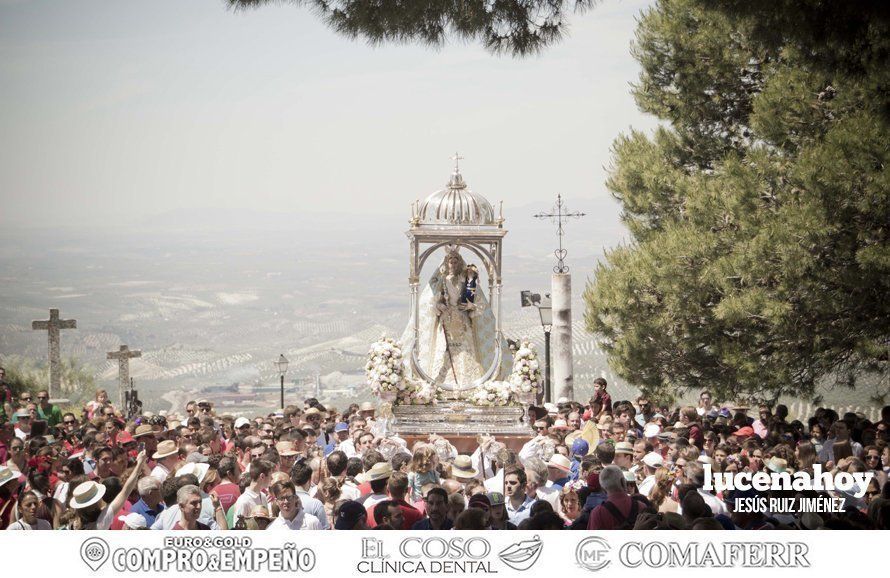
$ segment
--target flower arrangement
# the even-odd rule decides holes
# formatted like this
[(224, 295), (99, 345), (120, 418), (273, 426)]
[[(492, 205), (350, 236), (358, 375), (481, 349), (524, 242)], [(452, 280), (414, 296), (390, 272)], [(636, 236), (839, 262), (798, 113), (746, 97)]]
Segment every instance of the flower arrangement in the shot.
[(534, 345), (526, 339), (521, 341), (519, 348), (514, 356), (514, 360), (512, 372), (508, 378), (508, 381), (518, 396), (522, 397), (526, 397), (538, 394), (541, 391), (542, 381), (538, 358)]
[(398, 393), (397, 403), (407, 405), (427, 405), (436, 403), (439, 388), (431, 384), (418, 380), (408, 379), (407, 382), (408, 386)]
[(476, 406), (489, 407), (499, 407), (511, 405), (514, 401), (514, 389), (511, 383), (505, 382), (489, 381), (479, 386), (472, 394), (469, 401)]
[(391, 338), (384, 336), (371, 346), (365, 368), (368, 384), (374, 394), (385, 400), (392, 401), (396, 399), (400, 393), (408, 389), (408, 384), (403, 375), (403, 360), (400, 344)]

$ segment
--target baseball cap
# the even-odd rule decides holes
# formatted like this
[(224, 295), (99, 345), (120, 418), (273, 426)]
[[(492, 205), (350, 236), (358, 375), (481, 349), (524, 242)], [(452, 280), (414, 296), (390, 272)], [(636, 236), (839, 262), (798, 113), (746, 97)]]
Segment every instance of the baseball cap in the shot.
[(237, 418), (234, 423), (234, 427), (235, 429), (239, 429), (244, 426), (249, 426), (251, 422), (246, 418), (242, 416)]
[(571, 448), (571, 452), (573, 456), (584, 456), (588, 454), (589, 450), (589, 445), (587, 441), (583, 439), (576, 439), (573, 443)]
[(362, 516), (368, 516), (365, 507), (360, 503), (354, 500), (350, 500), (343, 503), (340, 507), (335, 525), (335, 530), (350, 530), (354, 528)]
[(472, 508), (474, 507), (481, 508), (486, 510), (490, 509), (491, 505), (491, 501), (486, 494), (479, 493), (471, 496), (468, 502), (468, 508)]
[(347, 431), (349, 430), (349, 426), (346, 422), (341, 422), (336, 424), (334, 431), (336, 433)]
[(505, 505), (505, 498), (503, 494), (499, 492), (489, 492), (487, 496), (491, 506)]

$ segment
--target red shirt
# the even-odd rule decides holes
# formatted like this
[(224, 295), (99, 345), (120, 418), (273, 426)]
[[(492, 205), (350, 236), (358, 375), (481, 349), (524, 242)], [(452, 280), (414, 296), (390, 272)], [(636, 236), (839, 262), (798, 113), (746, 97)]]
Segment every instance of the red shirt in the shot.
[(112, 530), (122, 530), (124, 527), (124, 522), (120, 521), (119, 518), (126, 515), (130, 513), (133, 505), (128, 501), (124, 503), (121, 509), (115, 517), (109, 529)]
[[(415, 523), (424, 517), (420, 511), (403, 500), (394, 500), (398, 505), (402, 511), (404, 520), (403, 521), (403, 526), (398, 529), (405, 530), (410, 530)], [(374, 511), (379, 504), (367, 509), (367, 524), (369, 528), (373, 528), (377, 526), (374, 516)]]
[(223, 482), (213, 488), (212, 493), (216, 494), (219, 498), (222, 506), (226, 512), (228, 511), (241, 495), (239, 485), (231, 482)]
[(404, 500), (397, 500), (396, 502), (402, 510), (404, 521), (402, 530), (410, 530), (413, 526), (413, 525), (424, 517), (422, 512)]
[[(606, 500), (612, 503), (619, 511), (622, 515), (622, 519), (616, 519), (610, 511), (606, 509), (604, 505), (599, 505), (591, 511), (588, 523), (587, 530), (612, 530), (622, 525), (630, 512), (632, 504), (631, 496), (623, 494), (610, 494)], [(637, 509), (638, 513), (644, 508), (644, 504), (638, 502)]]

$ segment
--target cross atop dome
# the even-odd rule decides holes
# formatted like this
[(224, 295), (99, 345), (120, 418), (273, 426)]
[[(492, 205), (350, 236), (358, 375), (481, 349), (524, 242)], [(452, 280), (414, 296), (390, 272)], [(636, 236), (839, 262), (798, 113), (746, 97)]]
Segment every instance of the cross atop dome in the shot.
[(455, 166), (454, 170), (455, 174), (459, 174), (459, 162), (460, 160), (464, 160), (464, 157), (460, 156), (458, 152), (455, 152), (454, 156), (450, 157), (452, 158), (450, 159), (455, 161)]

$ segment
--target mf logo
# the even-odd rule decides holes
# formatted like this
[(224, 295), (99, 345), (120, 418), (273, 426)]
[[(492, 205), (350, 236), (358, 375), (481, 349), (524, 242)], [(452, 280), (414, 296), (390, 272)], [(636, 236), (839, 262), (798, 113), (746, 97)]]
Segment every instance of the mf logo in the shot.
[(388, 555), (384, 555), (383, 550), (383, 544), (382, 540), (371, 538), (362, 538), (362, 557), (366, 559), (371, 558), (379, 558), (381, 559), (390, 557)]
[(608, 557), (611, 548), (606, 540), (598, 537), (589, 537), (579, 543), (576, 549), (576, 560), (579, 565), (584, 568), (591, 571), (598, 571), (609, 565), (610, 561)]

